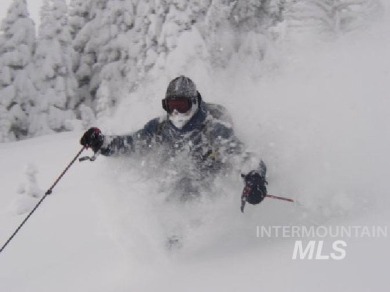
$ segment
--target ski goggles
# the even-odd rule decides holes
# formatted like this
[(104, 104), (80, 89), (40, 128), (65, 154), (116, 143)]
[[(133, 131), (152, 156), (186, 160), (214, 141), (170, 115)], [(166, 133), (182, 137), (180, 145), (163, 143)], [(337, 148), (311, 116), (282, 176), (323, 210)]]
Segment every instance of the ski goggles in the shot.
[(190, 99), (186, 98), (181, 98), (183, 99), (163, 99), (162, 102), (163, 109), (169, 113), (170, 114), (175, 110), (180, 113), (185, 113), (189, 111), (192, 107), (192, 102)]

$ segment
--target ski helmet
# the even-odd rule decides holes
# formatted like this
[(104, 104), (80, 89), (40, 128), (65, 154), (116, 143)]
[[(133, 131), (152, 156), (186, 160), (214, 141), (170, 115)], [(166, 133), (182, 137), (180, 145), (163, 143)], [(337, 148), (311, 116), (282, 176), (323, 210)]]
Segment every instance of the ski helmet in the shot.
[(196, 88), (195, 83), (189, 78), (182, 75), (170, 81), (167, 89), (165, 97), (162, 101), (162, 106), (164, 110), (168, 113), (168, 118), (170, 121), (176, 128), (181, 129), (189, 122), (198, 110), (201, 101), (201, 97), (199, 93)]
[(195, 83), (189, 78), (182, 75), (181, 75), (170, 82), (167, 89), (165, 97), (167, 99), (180, 99), (185, 98), (192, 99), (197, 97), (197, 91)]
[(167, 89), (165, 97), (162, 101), (162, 105), (164, 109), (170, 114), (175, 109), (182, 113), (189, 111), (193, 105), (199, 105), (201, 101), (201, 97), (198, 91), (197, 91), (195, 83), (189, 78), (182, 75), (170, 81)]

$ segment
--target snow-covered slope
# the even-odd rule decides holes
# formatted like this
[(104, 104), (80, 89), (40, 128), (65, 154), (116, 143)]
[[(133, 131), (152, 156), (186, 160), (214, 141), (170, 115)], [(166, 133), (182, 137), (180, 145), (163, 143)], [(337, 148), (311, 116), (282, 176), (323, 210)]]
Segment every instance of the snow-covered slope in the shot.
[[(240, 180), (233, 181), (221, 198), (204, 203), (181, 205), (166, 202), (155, 196), (153, 179), (145, 177), (134, 162), (100, 157), (94, 162), (76, 163), (6, 249), (0, 255), (0, 291), (305, 291), (388, 291), (387, 267), (390, 257), (389, 238), (347, 237), (346, 258), (342, 260), (292, 260), (295, 238), (256, 238), (257, 226), (388, 226), (390, 222), (388, 174), (390, 139), (390, 57), (390, 25), (383, 25), (360, 34), (295, 53), (287, 48), (278, 53), (277, 67), (264, 78), (255, 81), (242, 72), (231, 77), (230, 71), (212, 81), (199, 83), (205, 99), (226, 105), (235, 119), (237, 133), (251, 149), (262, 154), (269, 167), (269, 190), (272, 194), (289, 196), (299, 199), (304, 207), (269, 199), (256, 207), (249, 206), (245, 214), (239, 213)], [(73, 132), (0, 145), (0, 243), (4, 242), (26, 215), (20, 213), (38, 201), (21, 190), (21, 184), (25, 182), (24, 168), (30, 163), (38, 169), (36, 177), (43, 194), (79, 150), (78, 140), (82, 132)], [(150, 100), (141, 100), (127, 109), (125, 101), (115, 119), (103, 127), (120, 132), (137, 128), (157, 113), (158, 97), (149, 112)], [(164, 241), (174, 228), (180, 228), (185, 239), (182, 249), (168, 251)], [(327, 251), (335, 238), (314, 238), (325, 242)]]

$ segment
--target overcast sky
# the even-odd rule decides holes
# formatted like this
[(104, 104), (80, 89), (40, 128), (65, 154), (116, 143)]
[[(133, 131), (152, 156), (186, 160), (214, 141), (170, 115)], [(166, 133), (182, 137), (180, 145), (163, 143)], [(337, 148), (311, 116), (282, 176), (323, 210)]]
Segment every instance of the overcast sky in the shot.
[[(43, 0), (27, 0), (28, 9), (30, 13), (30, 15), (34, 20), (37, 26), (39, 19), (39, 13)], [(3, 19), (5, 16), (11, 3), (14, 1), (12, 0), (1, 0), (0, 19)]]

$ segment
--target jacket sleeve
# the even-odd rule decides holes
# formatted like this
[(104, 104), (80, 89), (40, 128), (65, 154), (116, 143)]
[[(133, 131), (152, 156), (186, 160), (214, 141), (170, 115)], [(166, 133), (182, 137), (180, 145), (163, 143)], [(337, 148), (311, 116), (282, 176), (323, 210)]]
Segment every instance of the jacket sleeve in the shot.
[(144, 151), (150, 148), (152, 142), (158, 131), (159, 124), (159, 117), (150, 121), (145, 125), (143, 129), (139, 130), (134, 133), (129, 135), (113, 136), (105, 136), (103, 145), (100, 151), (103, 155), (107, 156), (118, 155), (124, 155)]
[(258, 171), (261, 176), (265, 177), (267, 168), (264, 162), (254, 153), (248, 151), (245, 146), (237, 137), (234, 132), (232, 125), (228, 123), (218, 121), (213, 127), (211, 133), (211, 137), (213, 137), (213, 146), (214, 150), (218, 155), (221, 159), (222, 163), (231, 165), (233, 167), (238, 169), (241, 173), (246, 174), (253, 170)]

